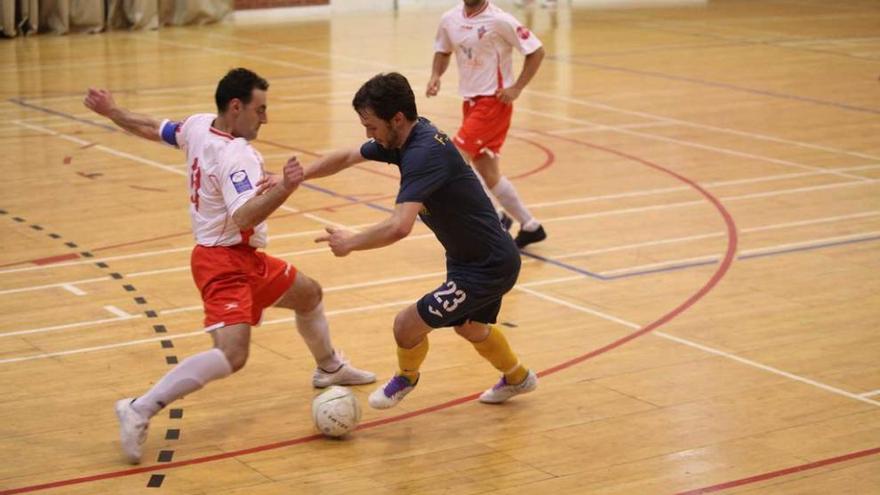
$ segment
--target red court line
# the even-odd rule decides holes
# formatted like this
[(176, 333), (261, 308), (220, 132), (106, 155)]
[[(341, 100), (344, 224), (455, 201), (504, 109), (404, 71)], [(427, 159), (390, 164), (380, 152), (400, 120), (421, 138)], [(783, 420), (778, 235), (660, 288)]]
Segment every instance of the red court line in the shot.
[(874, 455), (880, 453), (880, 447), (876, 447), (839, 456), (825, 459), (783, 469), (723, 483), (678, 493), (675, 495), (696, 495), (716, 492), (748, 484), (755, 483), (791, 474), (810, 470), (858, 458)]
[[(539, 376), (546, 376), (570, 367), (616, 348), (659, 327), (684, 312), (715, 287), (729, 269), (735, 257), (738, 241), (735, 222), (730, 214), (717, 198), (693, 181), (666, 168), (646, 160), (609, 148), (582, 141), (548, 135), (552, 138), (565, 140), (606, 152), (648, 166), (671, 176), (695, 189), (717, 209), (727, 226), (728, 242), (724, 258), (711, 277), (696, 293), (667, 313), (641, 329), (626, 335), (603, 347), (539, 372)], [(173, 468), (216, 461), (309, 442), (322, 438), (320, 434), (314, 434), (307, 436), (245, 449), (186, 460), (105, 473), (0, 491), (0, 495), (10, 495), (127, 476), (140, 473), (167, 470)], [(358, 429), (362, 430), (392, 423), (465, 404), (477, 398), (480, 393), (475, 393), (436, 405), (402, 414), (362, 424)]]
[(81, 257), (76, 253), (68, 253), (66, 254), (40, 258), (30, 260), (30, 262), (36, 265), (46, 265), (78, 258)]
[(515, 180), (525, 178), (538, 173), (552, 166), (555, 161), (555, 155), (551, 149), (535, 141), (521, 137), (511, 136), (511, 138), (520, 140), (530, 144), (538, 148), (544, 152), (546, 156), (544, 163), (534, 169), (515, 175), (509, 177), (510, 180)]
[[(388, 199), (396, 197), (394, 194), (377, 196), (374, 194), (369, 194), (370, 197), (357, 201), (350, 201), (294, 212), (272, 215), (270, 219), (276, 219), (320, 211), (331, 211), (338, 209), (359, 205), (367, 202)], [(90, 251), (94, 252), (108, 250), (123, 247), (148, 243), (154, 241), (184, 236), (191, 236), (192, 232), (189, 230), (170, 234), (99, 247), (95, 248)], [(16, 261), (0, 265), (0, 268), (30, 263), (42, 265), (80, 258), (79, 254), (73, 253), (68, 254), (44, 258)]]

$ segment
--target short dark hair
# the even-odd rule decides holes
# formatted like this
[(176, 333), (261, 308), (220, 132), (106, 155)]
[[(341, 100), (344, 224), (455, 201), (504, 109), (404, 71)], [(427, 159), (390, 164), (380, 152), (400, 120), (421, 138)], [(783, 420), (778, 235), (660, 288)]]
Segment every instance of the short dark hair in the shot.
[(244, 68), (237, 68), (229, 71), (219, 82), (215, 94), (215, 100), (219, 114), (225, 112), (231, 99), (239, 99), (245, 104), (249, 103), (252, 97), (253, 89), (268, 90), (269, 85), (267, 81), (252, 71)]
[(352, 104), (355, 110), (361, 115), (368, 108), (379, 118), (386, 121), (391, 120), (397, 112), (401, 112), (410, 121), (415, 121), (418, 117), (414, 94), (406, 78), (399, 73), (394, 72), (390, 73), (381, 73), (373, 77), (361, 86), (352, 100)]

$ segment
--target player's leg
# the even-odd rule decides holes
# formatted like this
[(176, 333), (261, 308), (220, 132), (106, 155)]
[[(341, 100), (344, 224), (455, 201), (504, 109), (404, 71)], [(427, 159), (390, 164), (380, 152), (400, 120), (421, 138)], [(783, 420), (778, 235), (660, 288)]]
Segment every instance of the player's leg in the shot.
[[(275, 306), (294, 310), (297, 329), (316, 362), (317, 367), (313, 375), (313, 386), (322, 388), (332, 385), (357, 385), (375, 382), (375, 374), (370, 372), (358, 369), (349, 364), (333, 346), (330, 335), (329, 328), (322, 301), (322, 289), (319, 283), (301, 272), (296, 272), (286, 264), (285, 272), (294, 271), (293, 281), (280, 298), (269, 296), (269, 300), (276, 299)], [(279, 260), (268, 256), (270, 265)]]
[[(516, 395), (529, 392), (535, 389), (537, 385), (537, 375), (525, 367), (514, 352), (502, 331), (495, 325), (472, 320), (455, 327), (455, 331), (470, 342), (481, 356), (488, 361), (503, 374), (497, 384), (483, 393), (480, 397), (481, 402), (490, 403), (501, 403)], [(500, 301), (480, 309), (477, 313), (489, 314), (493, 312), (497, 315), (497, 310), (500, 306)], [(474, 318), (495, 320), (494, 316), (487, 318), (474, 315)]]
[(432, 329), (420, 316), (417, 304), (413, 304), (402, 311), (396, 316), (393, 329), (397, 350), (399, 369), (392, 378), (381, 387), (375, 390), (369, 397), (369, 403), (373, 408), (384, 409), (392, 407), (398, 403), (417, 385), (420, 374), (419, 369), (427, 354), (429, 348), (428, 334)]
[(166, 374), (145, 394), (135, 399), (130, 398), (122, 399), (116, 403), (116, 412), (120, 422), (120, 434), (123, 451), (128, 461), (132, 463), (140, 462), (143, 444), (146, 438), (150, 418), (176, 400), (200, 389), (210, 382), (227, 376), (244, 367), (248, 357), (250, 334), (250, 327), (246, 322), (214, 329), (211, 333), (214, 343), (214, 348), (186, 358)]
[(502, 103), (494, 98), (482, 98), (472, 102), (466, 102), (463, 108), (464, 118), (461, 126), (453, 141), (470, 160), (495, 202), (501, 205), (504, 211), (520, 223), (521, 229), (515, 240), (518, 247), (522, 248), (531, 243), (547, 238), (542, 226), (524, 205), (512, 183), (501, 173), (499, 156), (500, 150), (504, 143), (512, 118), (512, 105)]

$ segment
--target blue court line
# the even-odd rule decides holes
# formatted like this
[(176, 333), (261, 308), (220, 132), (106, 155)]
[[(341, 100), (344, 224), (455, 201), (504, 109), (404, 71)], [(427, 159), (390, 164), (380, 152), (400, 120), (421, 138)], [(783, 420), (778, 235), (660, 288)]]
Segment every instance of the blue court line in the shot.
[(61, 117), (78, 122), (108, 130), (115, 132), (119, 132), (119, 129), (114, 126), (98, 123), (87, 119), (79, 118), (67, 113), (50, 109), (45, 107), (29, 103), (23, 100), (16, 98), (8, 98), (7, 101), (17, 105), (52, 115)]
[[(606, 280), (606, 278), (598, 274), (555, 260), (527, 252), (521, 250), (521, 255), (542, 261), (579, 274), (601, 280)], [(339, 198), (345, 199), (354, 202), (361, 202), (355, 197), (339, 193), (332, 190), (311, 184), (306, 183), (302, 183), (301, 186)], [(393, 209), (370, 202), (363, 202), (364, 205), (377, 210), (388, 213), (393, 213)]]
[(548, 55), (547, 59), (574, 65), (585, 66), (608, 70), (628, 73), (696, 84), (735, 90), (748, 93), (778, 98), (805, 102), (853, 111), (876, 114), (880, 114), (880, 109), (862, 107), (838, 102), (764, 90), (739, 86), (731, 84), (681, 76), (677, 76), (660, 72), (648, 71), (591, 62), (585, 62), (568, 58)]
[[(745, 260), (790, 253), (817, 250), (826, 248), (858, 243), (875, 241), (880, 240), (880, 236), (873, 236), (865, 238), (823, 243), (811, 246), (806, 246), (767, 251), (766, 252), (742, 255), (737, 256), (737, 260)], [(717, 264), (718, 259), (688, 263), (686, 263), (665, 267), (626, 273), (618, 275), (604, 276), (605, 281), (664, 272), (668, 272), (686, 269), (694, 267)]]

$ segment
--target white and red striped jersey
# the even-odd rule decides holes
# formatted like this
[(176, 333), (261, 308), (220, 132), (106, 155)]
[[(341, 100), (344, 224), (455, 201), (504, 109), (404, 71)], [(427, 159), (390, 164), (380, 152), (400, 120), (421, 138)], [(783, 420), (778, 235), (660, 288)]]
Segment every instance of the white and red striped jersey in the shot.
[(164, 121), (160, 127), (160, 136), (163, 142), (182, 149), (186, 153), (187, 161), (190, 210), (192, 230), (197, 244), (208, 247), (247, 244), (254, 247), (265, 247), (267, 235), (266, 221), (247, 232), (240, 231), (232, 218), (233, 212), (255, 195), (257, 182), (264, 176), (263, 157), (243, 138), (238, 138), (212, 127), (216, 114), (195, 114), (181, 122)]
[(523, 55), (531, 54), (542, 46), (541, 41), (514, 17), (489, 2), (479, 11), (469, 16), (465, 12), (463, 2), (443, 14), (437, 33), (434, 46), (435, 52), (451, 53), (455, 50), (459, 73), (459, 93), (466, 98), (483, 95), (493, 95), (498, 89), (510, 87), (515, 83), (512, 56), (512, 50), (515, 46)]

